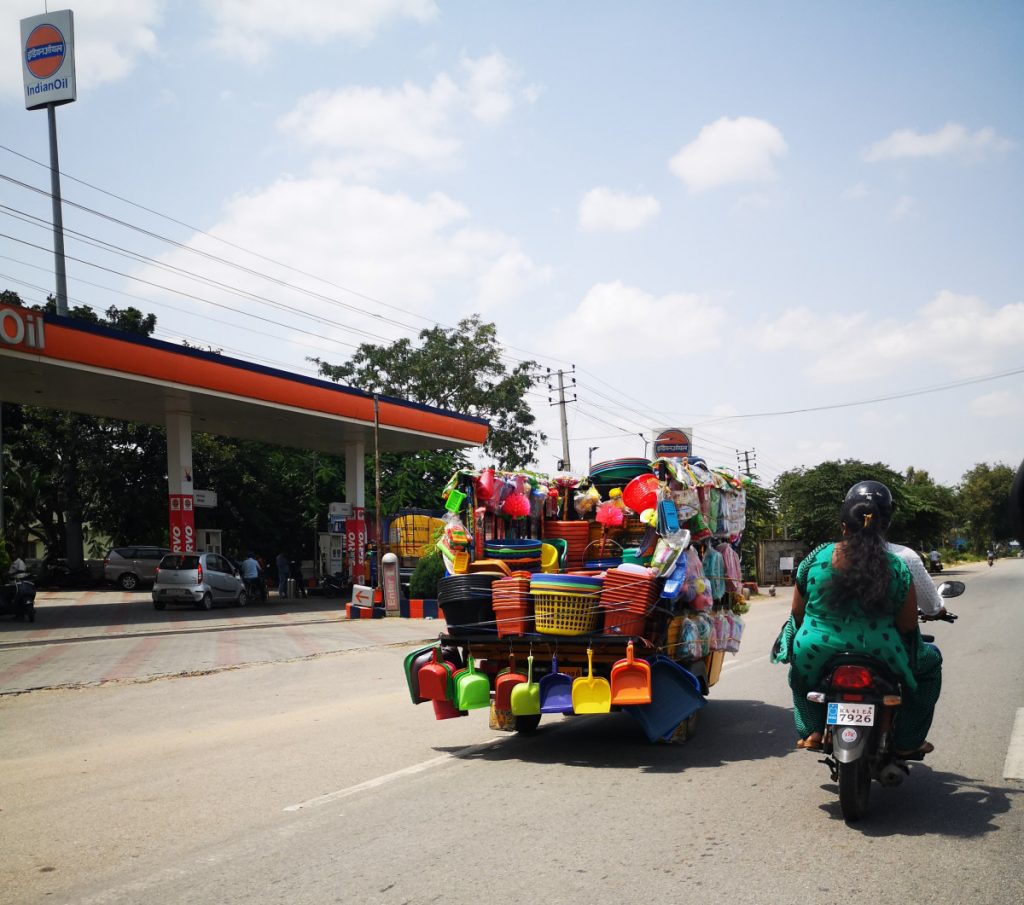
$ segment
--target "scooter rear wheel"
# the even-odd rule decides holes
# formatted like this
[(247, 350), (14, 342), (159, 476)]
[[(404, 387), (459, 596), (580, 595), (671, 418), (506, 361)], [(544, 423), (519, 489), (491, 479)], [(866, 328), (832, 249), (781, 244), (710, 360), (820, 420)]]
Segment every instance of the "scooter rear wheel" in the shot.
[(840, 808), (844, 819), (848, 822), (854, 822), (860, 819), (867, 811), (870, 791), (871, 779), (867, 759), (861, 758), (850, 763), (838, 763), (838, 777)]

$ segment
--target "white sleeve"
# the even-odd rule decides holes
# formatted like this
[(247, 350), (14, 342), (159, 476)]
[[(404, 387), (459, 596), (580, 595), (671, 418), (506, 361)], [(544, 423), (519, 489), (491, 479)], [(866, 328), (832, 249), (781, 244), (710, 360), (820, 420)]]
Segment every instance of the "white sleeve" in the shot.
[(903, 548), (906, 553), (900, 550), (898, 554), (908, 567), (911, 574), (916, 591), (918, 609), (927, 615), (935, 615), (943, 606), (943, 602), (937, 591), (933, 582), (919, 556), (912, 550), (908, 548)]

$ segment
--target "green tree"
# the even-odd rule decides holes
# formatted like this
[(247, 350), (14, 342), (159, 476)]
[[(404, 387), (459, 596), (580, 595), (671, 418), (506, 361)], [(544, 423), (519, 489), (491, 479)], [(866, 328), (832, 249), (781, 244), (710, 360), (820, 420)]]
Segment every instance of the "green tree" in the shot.
[(948, 546), (952, 543), (951, 533), (957, 522), (958, 505), (955, 491), (951, 488), (934, 482), (926, 470), (910, 467), (905, 474), (894, 527), (901, 529), (900, 535), (890, 530), (890, 535), (893, 539), (919, 549), (929, 549), (939, 546)]
[(991, 465), (981, 462), (964, 474), (957, 489), (958, 501), (971, 548), (974, 552), (983, 553), (990, 544), (1009, 539), (1012, 534), (1010, 504), (1012, 487), (1015, 475), (1013, 467), (1002, 463)]
[[(502, 361), (502, 350), (493, 324), (485, 324), (474, 314), (451, 329), (437, 327), (421, 331), (416, 345), (406, 337), (389, 345), (362, 344), (350, 360), (338, 366), (314, 358), (321, 375), (371, 393), (378, 393), (488, 419), (490, 429), (484, 451), (495, 459), (500, 468), (515, 470), (531, 464), (545, 435), (532, 429), (535, 419), (526, 400), (527, 391), (538, 381), (538, 368), (534, 361), (519, 362), (510, 371)], [(406, 507), (439, 508), (439, 492), (454, 472), (470, 465), (465, 454), (455, 450), (431, 450), (409, 455), (386, 454), (381, 456), (382, 508), (386, 514)], [(373, 480), (372, 459), (368, 471)]]
[(778, 516), (775, 504), (773, 489), (762, 486), (756, 476), (746, 486), (746, 527), (743, 534), (743, 542), (741, 550), (743, 576), (755, 576), (757, 571), (757, 549), (760, 542), (772, 537)]

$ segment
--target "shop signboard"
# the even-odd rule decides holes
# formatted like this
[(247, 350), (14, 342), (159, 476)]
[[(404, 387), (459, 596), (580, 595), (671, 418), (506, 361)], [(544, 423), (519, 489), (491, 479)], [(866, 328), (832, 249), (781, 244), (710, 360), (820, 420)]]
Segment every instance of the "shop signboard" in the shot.
[(194, 500), (192, 494), (169, 494), (169, 503), (170, 547), (175, 553), (195, 552)]
[(217, 492), (209, 490), (194, 489), (194, 505), (198, 508), (216, 508), (218, 504)]
[(682, 458), (690, 456), (692, 451), (692, 428), (672, 428), (662, 430), (656, 437), (654, 441), (654, 458)]
[(21, 51), (26, 110), (76, 101), (76, 87), (74, 49), (74, 23), (72, 10), (62, 10), (42, 14), (21, 20)]
[(350, 565), (350, 575), (354, 583), (360, 583), (366, 579), (366, 532), (365, 511), (364, 507), (353, 507), (353, 517), (346, 520), (345, 526), (346, 549), (348, 561)]

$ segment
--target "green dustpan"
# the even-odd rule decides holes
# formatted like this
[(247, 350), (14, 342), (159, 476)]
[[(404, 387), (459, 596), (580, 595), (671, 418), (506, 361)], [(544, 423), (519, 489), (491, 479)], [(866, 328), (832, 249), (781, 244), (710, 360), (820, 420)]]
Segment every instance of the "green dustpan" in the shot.
[(539, 684), (533, 681), (533, 657), (531, 653), (528, 657), (527, 682), (518, 684), (512, 689), (510, 697), (510, 707), (513, 715), (518, 716), (540, 715), (540, 693)]
[(468, 710), (490, 707), (490, 684), (487, 676), (474, 670), (474, 660), (472, 656), (467, 656), (467, 670), (457, 677), (455, 685), (455, 705), (458, 710)]

